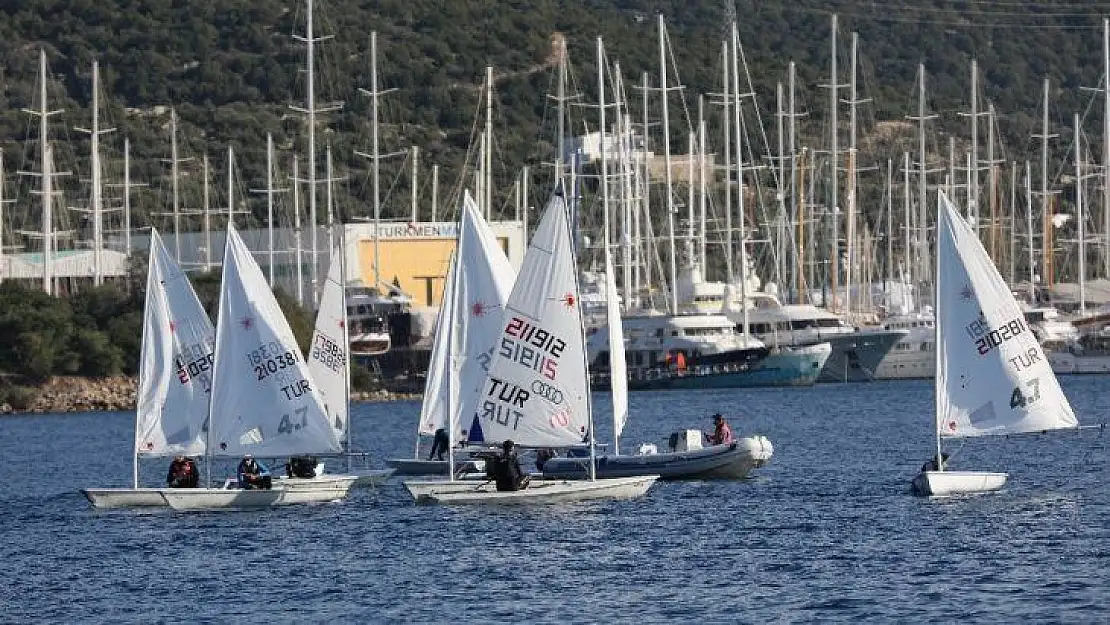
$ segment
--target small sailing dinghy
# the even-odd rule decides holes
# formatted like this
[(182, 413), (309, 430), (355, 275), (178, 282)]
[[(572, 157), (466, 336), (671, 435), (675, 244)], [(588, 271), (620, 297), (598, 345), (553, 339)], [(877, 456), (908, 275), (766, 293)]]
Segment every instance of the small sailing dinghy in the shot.
[(936, 360), (935, 421), (937, 470), (923, 470), (912, 480), (913, 493), (924, 496), (943, 496), (989, 492), (1002, 489), (1008, 477), (1007, 473), (945, 470), (941, 446), (944, 438), (1008, 435), (1079, 427), (1078, 421), (1023, 313), (972, 228), (964, 221), (942, 191), (938, 195), (936, 304)]
[(151, 229), (137, 400), (133, 463), (133, 484), (131, 488), (90, 488), (81, 491), (95, 508), (114, 508), (166, 506), (162, 493), (168, 488), (139, 488), (139, 457), (193, 456), (203, 454), (205, 449), (204, 424), (208, 414), (214, 339), (213, 326), (186, 275), (170, 255), (157, 231)]
[(345, 244), (332, 250), (330, 269), (323, 287), (313, 335), (307, 357), (308, 368), (313, 386), (319, 394), (325, 411), (339, 440), (343, 441), (347, 454), (347, 473), (356, 476), (355, 486), (372, 486), (385, 480), (393, 473), (393, 469), (375, 470), (361, 470), (356, 473), (352, 470), (350, 402), (350, 345), (345, 294)]
[[(661, 479), (743, 479), (755, 468), (764, 466), (773, 454), (773, 446), (764, 436), (752, 436), (725, 444), (706, 447), (701, 446), (702, 432), (688, 430), (692, 435), (676, 441), (675, 449), (662, 453), (620, 454), (619, 439), (628, 417), (628, 383), (619, 297), (610, 252), (605, 250), (608, 342), (609, 346), (610, 387), (613, 407), (614, 453), (598, 456), (596, 463), (596, 474), (600, 477), (622, 477), (657, 474)], [(582, 479), (589, 475), (588, 459), (580, 457), (559, 457), (546, 460), (541, 471), (546, 478)]]
[[(233, 225), (229, 224), (225, 247), (210, 400), (210, 424), (207, 434), (206, 455), (210, 458), (237, 458), (247, 455), (276, 458), (303, 455), (338, 455), (343, 448), (315, 387), (294, 336), (264, 276)], [(276, 480), (270, 490), (247, 490), (230, 487), (165, 490), (162, 495), (168, 505), (177, 510), (257, 508), (300, 503), (332, 501), (346, 497), (356, 477), (324, 475), (314, 477)]]
[[(516, 275), (496, 237), (480, 213), (474, 201), (467, 192), (463, 200), (455, 252), (449, 267), (436, 326), (417, 435), (417, 452), (420, 438), (442, 430), (447, 433), (447, 459), (391, 459), (386, 462), (405, 475), (437, 475), (446, 479), (409, 481), (404, 484), (411, 492), (443, 489), (460, 474), (484, 474), (486, 464), (483, 460), (457, 455), (456, 441), (468, 438), (459, 423), (460, 399), (466, 391), (476, 392), (484, 378), (489, 360), (500, 334), (502, 315), (515, 279)], [(447, 466), (455, 466), (454, 472), (449, 474)]]
[[(472, 441), (480, 431), (483, 443), (513, 441), (520, 446), (542, 448), (563, 448), (588, 444), (593, 457), (593, 429), (577, 270), (565, 199), (557, 192), (549, 203), (531, 241), (505, 309), (488, 368), (477, 387), (460, 389), (461, 415), (475, 417), (469, 433)], [(621, 499), (642, 496), (659, 477), (655, 475), (598, 480), (591, 470), (590, 480), (566, 481), (545, 481), (520, 490), (499, 492), (488, 487), (424, 494), (411, 491), (418, 502), (449, 504), (529, 504), (602, 499)]]

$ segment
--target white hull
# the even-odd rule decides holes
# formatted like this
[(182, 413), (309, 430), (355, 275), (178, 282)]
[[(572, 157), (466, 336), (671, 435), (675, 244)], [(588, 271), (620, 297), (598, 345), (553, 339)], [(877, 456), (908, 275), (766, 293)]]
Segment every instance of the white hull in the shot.
[(1002, 473), (962, 471), (928, 471), (917, 474), (912, 483), (914, 493), (918, 495), (938, 497), (991, 492), (1001, 489), (1007, 481), (1008, 474)]
[(250, 490), (219, 488), (183, 489), (165, 490), (162, 495), (167, 505), (177, 511), (232, 509), (255, 509), (287, 505), (329, 502), (345, 498), (356, 480), (357, 476), (330, 476), (326, 475), (308, 479), (296, 478), (285, 478), (274, 480), (274, 488), (267, 490)]
[(418, 498), (416, 503), (509, 505), (526, 505), (547, 504), (606, 499), (631, 499), (643, 496), (659, 477), (655, 475), (625, 478), (600, 479), (595, 481), (547, 481), (530, 486), (524, 490), (504, 492), (493, 490), (431, 494)]
[(1110, 356), (1083, 356), (1061, 351), (1062, 352), (1048, 352), (1046, 355), (1054, 373), (1059, 374), (1105, 374), (1110, 373)]
[[(450, 482), (447, 478), (424, 480), (407, 480), (402, 483), (415, 500), (419, 501), (424, 498), (434, 495), (462, 493), (485, 492), (496, 492), (496, 487), (493, 481), (483, 477), (462, 478)], [(532, 475), (529, 488), (537, 487), (546, 482), (540, 474)]]
[(167, 505), (162, 495), (164, 491), (180, 489), (156, 488), (103, 488), (101, 489), (85, 489), (81, 491), (87, 498), (94, 508), (103, 509), (146, 507), (163, 507)]
[[(630, 455), (602, 455), (597, 458), (596, 475), (600, 478), (612, 478), (645, 475), (657, 475), (663, 480), (698, 479), (745, 479), (752, 469), (764, 466), (773, 457), (773, 444), (764, 436), (753, 436), (740, 439), (726, 445), (719, 445), (683, 451)], [(553, 458), (544, 465), (544, 475), (549, 479), (584, 479), (588, 477), (589, 457), (576, 458)]]
[[(393, 458), (385, 461), (388, 466), (393, 469), (396, 475), (434, 475), (447, 476), (447, 460), (427, 460), (415, 458)], [(471, 460), (464, 458), (456, 458), (454, 462), (456, 473), (462, 472), (467, 473), (485, 473), (485, 462), (481, 460)]]
[(935, 363), (935, 352), (918, 350), (910, 351), (899, 351), (895, 350), (888, 353), (883, 359), (874, 376), (878, 379), (931, 379), (935, 377), (936, 370)]

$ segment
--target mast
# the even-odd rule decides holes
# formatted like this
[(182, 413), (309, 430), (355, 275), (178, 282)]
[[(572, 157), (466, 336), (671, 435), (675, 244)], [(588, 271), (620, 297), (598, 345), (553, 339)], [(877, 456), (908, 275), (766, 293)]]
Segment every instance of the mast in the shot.
[(438, 198), (439, 176), (439, 165), (433, 165), (432, 172), (432, 188), (431, 211), (431, 221), (436, 223), (438, 216)]
[(227, 190), (228, 212), (227, 217), (230, 224), (234, 223), (234, 170), (234, 158), (233, 147), (229, 145), (227, 151)]
[(1012, 285), (1016, 283), (1016, 271), (1017, 209), (1017, 165), (1016, 161), (1011, 161), (1010, 176), (1010, 231), (1009, 244), (1009, 283)]
[(357, 153), (363, 156), (369, 156), (372, 161), (372, 176), (373, 212), (372, 217), (374, 225), (373, 243), (374, 257), (374, 288), (378, 288), (381, 283), (380, 262), (380, 226), (381, 216), (380, 191), (379, 97), (382, 93), (378, 88), (376, 31), (372, 31), (370, 48), (371, 68), (371, 90), (360, 89), (360, 92), (371, 96), (372, 104), (372, 153), (368, 155)]
[(981, 222), (979, 216), (979, 198), (978, 128), (978, 106), (977, 93), (978, 71), (977, 61), (974, 57), (971, 61), (971, 151), (969, 177), (968, 202), (968, 214), (977, 237), (981, 239)]
[(893, 212), (893, 178), (892, 159), (887, 158), (886, 187), (887, 212), (886, 219), (886, 275), (886, 286), (884, 290), (888, 295), (887, 307), (890, 305), (889, 296), (893, 283)]
[(777, 186), (777, 202), (778, 214), (776, 220), (776, 257), (775, 261), (776, 271), (776, 281), (778, 285), (785, 286), (785, 253), (786, 249), (785, 240), (785, 169), (785, 142), (784, 131), (785, 114), (783, 108), (783, 84), (779, 81), (776, 85), (777, 148), (777, 156), (776, 163), (778, 167)]
[(644, 253), (649, 243), (646, 236), (641, 236), (646, 231), (651, 233), (650, 210), (650, 169), (648, 165), (649, 133), (650, 124), (649, 119), (649, 85), (647, 72), (642, 72), (641, 78), (642, 88), (642, 129), (643, 137), (641, 153), (641, 165), (643, 174), (642, 185), (641, 217), (638, 221), (643, 227), (637, 234), (637, 254), (639, 261), (636, 265), (636, 280), (637, 293), (641, 293), (644, 284), (651, 285), (652, 277), (650, 255)]
[(605, 74), (606, 69), (602, 37), (598, 37), (596, 41), (597, 67), (598, 75), (599, 129), (600, 173), (600, 184), (602, 199), (603, 246), (607, 253), (611, 246), (611, 231), (609, 197), (606, 136), (606, 129)]
[(485, 139), (485, 148), (483, 156), (483, 189), (485, 209), (485, 216), (487, 220), (492, 220), (492, 155), (493, 149), (492, 145), (493, 137), (492, 112), (493, 82), (492, 66), (486, 66), (486, 74)]
[(913, 256), (911, 238), (912, 217), (910, 191), (910, 160), (909, 151), (903, 153), (904, 217), (904, 246), (903, 263), (906, 274), (908, 274), (907, 282), (913, 285), (913, 269), (911, 264), (911, 260)]
[(728, 41), (722, 41), (723, 67), (723, 119), (722, 123), (724, 144), (724, 169), (726, 173), (725, 196), (725, 248), (726, 278), (728, 284), (733, 284), (735, 279), (733, 267), (733, 232), (732, 217), (731, 148), (732, 142), (730, 137), (731, 121), (730, 113), (731, 83), (731, 73), (730, 50)]
[(202, 174), (203, 182), (202, 186), (203, 202), (203, 228), (205, 232), (205, 255), (204, 270), (207, 272), (213, 264), (213, 255), (211, 234), (210, 215), (211, 211), (210, 202), (210, 164), (207, 152), (203, 155), (202, 164)]
[[(930, 281), (928, 260), (927, 205), (927, 178), (929, 171), (927, 162), (925, 121), (936, 118), (936, 115), (926, 115), (925, 67), (923, 63), (919, 63), (917, 72), (918, 82), (918, 110), (916, 116), (907, 116), (908, 120), (918, 122), (918, 203), (918, 217), (917, 222), (920, 230), (916, 253), (912, 252), (908, 238), (910, 218), (907, 218), (907, 243), (905, 264), (911, 276), (911, 284), (917, 284), (912, 282), (912, 275), (916, 272), (918, 282), (924, 284)], [(907, 216), (909, 213), (909, 197), (906, 201)], [(908, 196), (909, 192), (907, 175), (906, 179)], [(907, 172), (909, 168), (908, 161), (906, 166)], [(924, 294), (922, 289), (919, 293)]]
[(852, 298), (853, 274), (856, 260), (853, 253), (855, 245), (856, 193), (857, 122), (857, 57), (858, 33), (853, 31), (851, 39), (850, 102), (850, 127), (847, 180), (848, 192), (848, 206), (846, 242), (847, 264), (845, 270), (846, 296), (843, 310), (845, 315), (850, 316), (852, 309)]
[(702, 277), (707, 276), (708, 266), (706, 251), (707, 227), (707, 173), (706, 169), (707, 163), (706, 155), (707, 149), (706, 126), (704, 118), (704, 96), (699, 96), (698, 148), (699, 166), (698, 178), (699, 182), (699, 230), (697, 239), (698, 243), (698, 262), (701, 268)]
[(307, 50), (307, 104), (308, 150), (309, 215), (311, 250), (311, 274), (310, 279), (312, 308), (315, 309), (318, 302), (318, 250), (317, 229), (316, 178), (317, 174), (315, 136), (316, 125), (314, 49), (315, 40), (313, 29), (313, 10), (314, 0), (307, 0), (307, 22), (305, 39)]
[(1031, 303), (1035, 301), (1035, 256), (1033, 224), (1032, 203), (1032, 188), (1031, 165), (1030, 161), (1026, 160), (1025, 165), (1026, 218), (1027, 226), (1028, 248), (1028, 263), (1030, 298)]
[[(992, 261), (999, 262), (999, 250), (998, 231), (999, 225), (997, 189), (998, 183), (994, 151), (994, 144), (995, 140), (994, 127), (995, 112), (993, 103), (988, 102), (987, 118), (988, 122), (988, 134), (987, 157), (989, 170), (988, 181), (989, 188), (988, 197), (990, 220), (989, 226), (990, 230), (989, 238), (991, 249)], [(978, 171), (976, 170), (976, 184), (978, 181)]]
[(826, 307), (835, 310), (839, 306), (837, 298), (839, 270), (839, 251), (838, 247), (839, 227), (838, 167), (839, 163), (838, 144), (838, 107), (837, 38), (837, 14), (832, 14), (831, 19), (831, 72), (830, 95), (830, 143), (831, 147), (830, 168), (831, 202), (831, 224), (829, 277), (831, 281), (831, 306), (826, 301)]
[(302, 245), (301, 201), (300, 194), (299, 162), (295, 152), (293, 158), (293, 198), (294, 220), (293, 224), (294, 236), (294, 247), (296, 271), (296, 288), (297, 300), (300, 305), (304, 307), (304, 291)]
[(742, 331), (745, 344), (750, 341), (750, 333), (747, 300), (747, 280), (746, 229), (744, 205), (742, 131), (740, 107), (740, 69), (738, 52), (739, 40), (737, 25), (734, 21), (731, 25), (733, 83), (736, 88), (733, 91), (733, 117), (735, 140), (738, 194), (738, 229), (740, 245), (740, 266), (739, 271), (741, 298), (740, 302)]
[(1086, 313), (1086, 284), (1085, 279), (1086, 269), (1085, 256), (1086, 252), (1085, 241), (1085, 219), (1083, 203), (1083, 178), (1081, 145), (1082, 141), (1079, 114), (1074, 114), (1076, 191), (1076, 218), (1078, 226), (1078, 263), (1079, 311), (1081, 315)]
[(130, 167), (130, 147), (129, 138), (124, 138), (124, 177), (123, 188), (124, 218), (125, 248), (127, 257), (130, 258), (132, 252), (131, 231), (131, 190)]
[(1103, 273), (1105, 278), (1110, 278), (1110, 19), (1104, 17), (1103, 24), (1104, 28), (1103, 45), (1104, 69), (1103, 83), (1104, 91), (1103, 163), (1103, 190), (1102, 197), (1103, 201), (1104, 261)]
[(268, 242), (268, 279), (271, 290), (274, 286), (275, 247), (274, 244), (274, 197), (273, 174), (273, 162), (274, 150), (272, 133), (267, 133), (267, 220)]
[[(341, 323), (343, 335), (342, 340), (345, 369), (344, 384), (344, 394), (346, 422), (344, 446), (347, 452), (347, 471), (349, 475), (353, 470), (353, 458), (351, 451), (353, 419), (351, 417), (350, 405), (351, 385), (350, 346), (349, 322), (346, 301), (347, 270), (346, 261), (347, 252), (346, 245), (346, 225), (341, 223), (340, 236), (340, 284), (342, 297), (341, 314)], [(330, 183), (332, 176), (330, 172), (330, 144), (327, 152), (329, 168), (328, 178)], [(448, 466), (453, 468), (453, 463)]]
[[(936, 448), (936, 465), (940, 471), (945, 471), (945, 463), (942, 455), (940, 425), (940, 379), (938, 376), (934, 392), (934, 424)], [(934, 370), (939, 377), (941, 370), (941, 339), (945, 318), (938, 309), (935, 315), (934, 352)], [(938, 202), (937, 212), (936, 229), (938, 245), (938, 252), (935, 256), (934, 261), (933, 300), (935, 305), (939, 305), (940, 279), (939, 253), (940, 225), (942, 210)], [(921, 229), (925, 231), (925, 224), (921, 223)]]
[(40, 131), (39, 146), (42, 163), (42, 171), (38, 173), (20, 172), (24, 174), (41, 176), (41, 193), (43, 205), (42, 222), (43, 254), (43, 291), (49, 295), (54, 295), (52, 268), (53, 234), (53, 177), (61, 174), (53, 172), (52, 153), (48, 132), (48, 118), (61, 112), (61, 110), (49, 111), (47, 107), (47, 79), (45, 50), (40, 49), (39, 62), (39, 109), (23, 109), (26, 113), (39, 118)]
[(178, 153), (177, 136), (177, 120), (176, 109), (171, 109), (171, 172), (173, 225), (175, 245), (175, 260), (180, 266), (181, 260), (180, 211), (179, 167), (180, 161)]
[[(419, 147), (415, 145), (411, 147), (412, 153), (412, 168), (411, 177), (412, 181), (411, 204), (411, 220), (414, 224), (418, 222), (418, 175)], [(329, 172), (328, 176), (330, 180), (331, 175)]]
[(661, 91), (662, 97), (663, 136), (664, 142), (664, 161), (666, 185), (666, 205), (670, 261), (669, 267), (670, 275), (670, 314), (675, 315), (678, 311), (677, 264), (676, 257), (673, 207), (671, 159), (669, 127), (667, 72), (665, 41), (666, 36), (663, 15), (659, 13), (658, 22)]
[[(800, 220), (797, 210), (799, 188), (797, 158), (796, 123), (797, 116), (795, 91), (796, 71), (795, 61), (790, 61), (788, 68), (788, 107), (789, 111), (787, 132), (788, 136), (789, 161), (790, 165), (790, 183), (789, 187), (791, 202), (791, 210), (790, 221), (791, 227)], [(800, 266), (791, 271), (791, 300), (795, 300), (798, 296), (800, 286), (799, 281)], [(797, 254), (797, 244), (795, 243), (795, 251)]]
[(1045, 261), (1043, 269), (1044, 273), (1042, 280), (1047, 286), (1051, 286), (1050, 279), (1052, 248), (1049, 217), (1050, 213), (1050, 195), (1048, 187), (1048, 145), (1049, 139), (1057, 136), (1049, 133), (1048, 109), (1050, 81), (1047, 77), (1043, 80), (1042, 133), (1033, 137), (1041, 139), (1042, 147), (1041, 178), (1041, 188), (1040, 193), (1042, 205), (1042, 214), (1045, 218), (1044, 227), (1042, 234), (1042, 251)]
[(101, 129), (99, 123), (99, 63), (94, 60), (92, 66), (92, 129), (76, 128), (77, 131), (90, 135), (91, 196), (90, 207), (93, 223), (93, 252), (94, 284), (98, 286), (104, 282), (103, 256), (102, 254), (104, 246), (103, 233), (104, 229), (103, 222), (104, 209), (103, 204), (103, 185), (99, 141), (100, 135), (112, 132), (115, 128)]

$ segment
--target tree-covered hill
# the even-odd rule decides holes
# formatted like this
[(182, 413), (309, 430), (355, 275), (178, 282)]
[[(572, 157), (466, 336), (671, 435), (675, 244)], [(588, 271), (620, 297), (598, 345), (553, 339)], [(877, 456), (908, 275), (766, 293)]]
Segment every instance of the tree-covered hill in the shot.
[[(566, 36), (578, 105), (596, 101), (596, 38), (602, 36), (609, 61), (618, 61), (637, 116), (640, 93), (632, 88), (644, 71), (658, 85), (659, 43), (655, 15), (664, 15), (677, 74), (686, 89), (671, 99), (675, 151), (684, 151), (687, 128), (683, 105), (695, 116), (698, 94), (720, 91), (721, 47), (729, 17), (728, 2), (693, 0), (318, 0), (313, 17), (317, 44), (317, 104), (344, 103), (341, 110), (320, 115), (317, 165), (323, 178), (323, 144), (331, 145), (336, 163), (338, 207), (346, 216), (367, 216), (370, 211), (369, 160), (355, 153), (371, 147), (370, 98), (358, 90), (370, 87), (370, 39), (377, 32), (380, 89), (395, 89), (381, 97), (382, 153), (421, 148), (420, 201), (429, 204), (431, 164), (441, 166), (440, 203), (456, 190), (482, 114), (479, 106), (485, 65), (495, 68), (495, 204), (510, 206), (513, 181), (522, 165), (532, 164), (532, 189), (548, 189), (555, 134), (553, 39)], [(265, 136), (274, 133), (282, 186), (288, 186), (293, 150), (299, 152), (302, 178), (307, 164), (304, 118), (289, 105), (304, 105), (305, 87), (305, 4), (287, 0), (29, 0), (0, 5), (0, 133), (8, 171), (37, 169), (38, 122), (20, 110), (38, 107), (38, 50), (45, 49), (50, 69), (49, 108), (66, 111), (50, 119), (59, 168), (75, 174), (63, 181), (71, 205), (85, 201), (88, 138), (73, 128), (90, 126), (90, 64), (100, 60), (106, 122), (119, 130), (105, 137), (110, 182), (118, 182), (122, 137), (132, 140), (133, 179), (152, 185), (137, 196), (138, 224), (149, 222), (145, 214), (169, 210), (169, 106), (178, 110), (183, 174), (183, 209), (201, 206), (199, 159), (207, 152), (213, 167), (212, 206), (226, 206), (224, 174), (227, 145), (236, 148), (236, 197), (262, 215), (262, 197), (248, 192), (265, 184)], [(847, 83), (850, 33), (858, 31), (860, 66), (861, 129), (869, 134), (878, 120), (900, 120), (916, 111), (916, 64), (924, 62), (929, 111), (941, 115), (934, 127), (966, 138), (970, 60), (977, 58), (981, 74), (980, 103), (996, 105), (1003, 158), (1023, 160), (1036, 152), (1042, 79), (1052, 80), (1050, 112), (1056, 157), (1068, 151), (1072, 112), (1085, 112), (1085, 129), (1099, 143), (1102, 106), (1079, 87), (1099, 85), (1102, 69), (1102, 12), (1110, 12), (1110, 2), (1014, 2), (923, 0), (738, 0), (733, 8), (766, 129), (774, 146), (774, 85), (785, 81), (788, 62), (797, 61), (802, 144), (823, 148), (827, 114), (831, 11), (839, 12), (840, 80)], [(383, 160), (386, 216), (408, 213), (410, 180), (405, 157)], [(862, 164), (880, 163), (915, 145), (908, 136), (863, 144)], [(30, 178), (21, 177), (6, 193), (18, 195), (14, 229), (35, 224)], [(574, 131), (596, 127), (596, 108), (574, 106), (570, 114)], [(928, 141), (937, 158), (947, 155), (947, 138), (939, 133)], [(711, 136), (717, 137), (719, 110), (709, 105)], [(658, 95), (651, 112), (658, 118)]]

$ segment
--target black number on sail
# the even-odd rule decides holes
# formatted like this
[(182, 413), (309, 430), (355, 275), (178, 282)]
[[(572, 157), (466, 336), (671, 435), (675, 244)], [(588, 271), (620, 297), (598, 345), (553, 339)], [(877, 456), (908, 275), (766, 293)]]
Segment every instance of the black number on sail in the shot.
[(304, 407), (294, 409), (294, 414), (301, 419), (299, 423), (294, 423), (289, 414), (284, 414), (279, 423), (278, 432), (284, 434), (290, 434), (307, 426), (307, 415), (308, 409)]
[(1028, 404), (1036, 401), (1040, 398), (1039, 385), (1039, 378), (1035, 378), (1026, 382), (1026, 385), (1032, 389), (1032, 396), (1025, 396), (1020, 386), (1015, 387), (1011, 396), (1010, 403), (1010, 408), (1013, 409), (1026, 406)]

